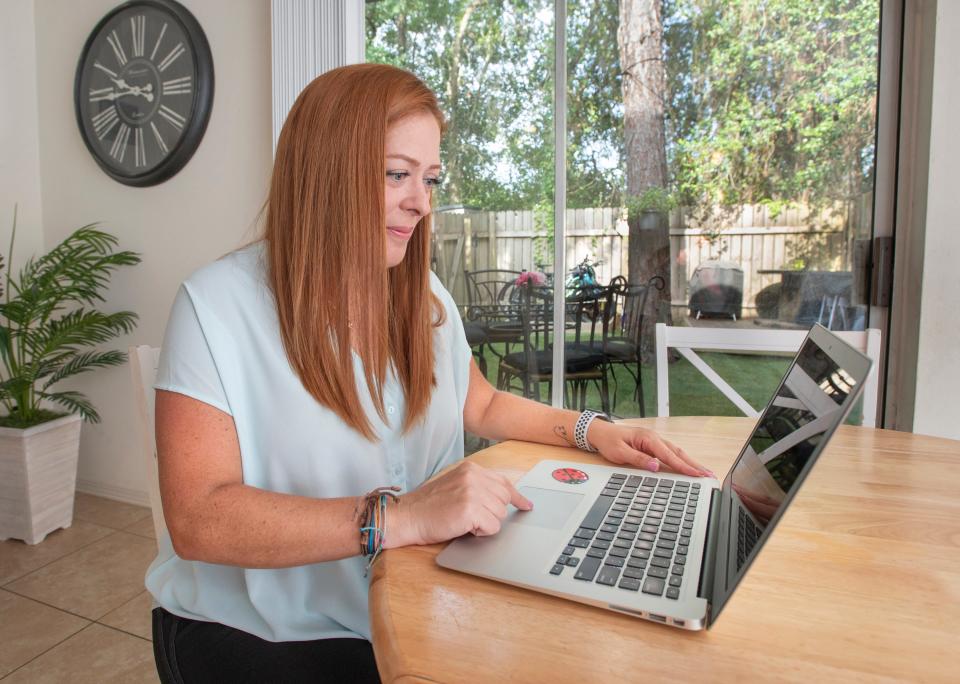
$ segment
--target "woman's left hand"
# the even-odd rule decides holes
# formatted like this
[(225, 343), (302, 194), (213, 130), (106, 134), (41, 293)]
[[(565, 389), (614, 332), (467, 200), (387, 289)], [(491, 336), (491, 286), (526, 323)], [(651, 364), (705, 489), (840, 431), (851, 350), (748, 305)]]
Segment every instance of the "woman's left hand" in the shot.
[(637, 467), (655, 472), (664, 467), (674, 472), (695, 477), (716, 477), (713, 473), (694, 460), (680, 447), (661, 437), (653, 430), (594, 420), (590, 426), (587, 438), (591, 445), (598, 450), (605, 459), (615, 464)]

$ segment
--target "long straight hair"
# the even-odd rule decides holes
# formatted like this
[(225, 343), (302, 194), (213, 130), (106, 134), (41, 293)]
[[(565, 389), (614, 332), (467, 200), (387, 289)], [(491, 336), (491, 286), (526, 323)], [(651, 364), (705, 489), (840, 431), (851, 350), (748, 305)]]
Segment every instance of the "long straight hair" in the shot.
[(414, 75), (389, 65), (365, 64), (336, 68), (316, 78), (298, 95), (279, 136), (266, 212), (265, 231), (269, 282), (276, 301), (281, 335), (288, 360), (308, 393), (372, 442), (377, 437), (358, 393), (352, 353), (359, 355), (374, 410), (385, 419), (383, 387), (391, 363), (401, 384), (406, 402), (405, 433), (425, 415), (435, 383), (433, 329), (443, 322), (443, 308), (429, 288), (430, 215), (422, 217), (408, 243), (403, 262), (389, 270), (386, 265), (385, 142), (388, 128), (411, 114), (433, 114), (443, 132), (445, 124), (434, 94)]

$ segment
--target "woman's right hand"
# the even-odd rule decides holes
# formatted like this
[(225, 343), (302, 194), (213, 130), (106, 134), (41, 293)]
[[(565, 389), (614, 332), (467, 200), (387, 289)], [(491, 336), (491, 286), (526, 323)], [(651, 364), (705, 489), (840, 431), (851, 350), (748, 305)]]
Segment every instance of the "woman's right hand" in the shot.
[(410, 545), (422, 545), (443, 542), (470, 533), (480, 536), (497, 534), (508, 511), (508, 503), (523, 511), (532, 510), (533, 503), (520, 494), (506, 477), (470, 462), (466, 461), (448, 472), (426, 483), (419, 488), (400, 497), (399, 501), (388, 509), (388, 527), (383, 548), (392, 548)]

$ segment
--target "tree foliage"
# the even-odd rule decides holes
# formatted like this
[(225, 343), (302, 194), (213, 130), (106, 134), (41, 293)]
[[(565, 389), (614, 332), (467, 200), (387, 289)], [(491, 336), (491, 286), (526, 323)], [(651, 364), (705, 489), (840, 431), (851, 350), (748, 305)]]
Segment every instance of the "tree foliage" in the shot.
[[(664, 93), (669, 184), (682, 203), (709, 212), (718, 207), (748, 203), (787, 204), (800, 201), (815, 205), (859, 195), (872, 184), (876, 100), (879, 0), (661, 0), (667, 89)], [(420, 75), (437, 93), (451, 126), (442, 146), (447, 179), (439, 203), (461, 203), (489, 209), (528, 209), (553, 205), (553, 3), (549, 0), (381, 0), (367, 4), (367, 60), (399, 65)], [(611, 0), (569, 0), (567, 34), (568, 78), (568, 207), (625, 205), (622, 79), (617, 41), (618, 3)]]
[(667, 134), (674, 184), (684, 204), (703, 206), (803, 202), (813, 205), (857, 197), (872, 185), (877, 78), (879, 6), (877, 0), (664, 0), (666, 52), (670, 101)]
[(367, 5), (367, 60), (397, 65), (418, 74), (434, 91), (448, 120), (448, 132), (443, 141), (444, 185), (439, 194), (440, 204), (464, 203), (489, 209), (528, 208), (552, 192), (552, 175), (543, 172), (552, 168), (553, 149), (552, 82), (552, 3), (542, 0), (385, 0)]

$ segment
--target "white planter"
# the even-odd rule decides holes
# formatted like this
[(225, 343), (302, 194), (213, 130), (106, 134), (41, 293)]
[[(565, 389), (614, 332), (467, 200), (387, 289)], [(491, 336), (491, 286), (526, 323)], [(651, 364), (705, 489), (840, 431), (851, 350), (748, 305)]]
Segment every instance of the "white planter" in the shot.
[(72, 523), (81, 426), (81, 416), (71, 415), (25, 429), (0, 427), (0, 540), (11, 538), (21, 539), (29, 544), (39, 543), (49, 533), (57, 529), (69, 527)]

